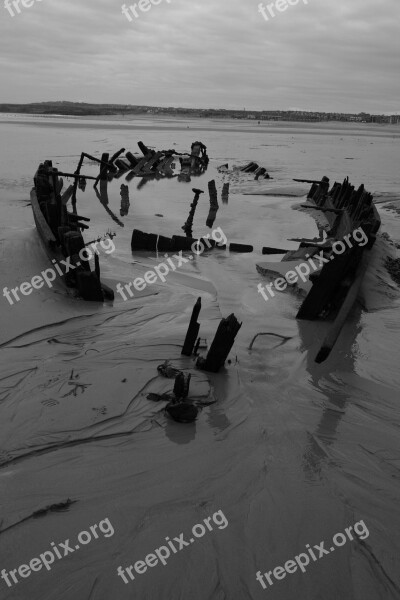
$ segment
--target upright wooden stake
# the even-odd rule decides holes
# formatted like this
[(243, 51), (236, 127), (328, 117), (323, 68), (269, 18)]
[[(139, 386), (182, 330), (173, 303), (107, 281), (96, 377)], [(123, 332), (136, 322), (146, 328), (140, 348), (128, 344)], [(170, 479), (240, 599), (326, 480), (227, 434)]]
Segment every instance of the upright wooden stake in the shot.
[(220, 323), (214, 339), (206, 358), (199, 357), (196, 364), (200, 369), (212, 372), (217, 372), (223, 367), (225, 362), (234, 343), (236, 336), (242, 325), (238, 321), (233, 313), (227, 318), (222, 320)]
[(191, 356), (193, 351), (194, 346), (200, 329), (200, 324), (196, 322), (201, 310), (201, 297), (199, 297), (194, 306), (189, 326), (184, 343), (181, 354), (187, 356)]

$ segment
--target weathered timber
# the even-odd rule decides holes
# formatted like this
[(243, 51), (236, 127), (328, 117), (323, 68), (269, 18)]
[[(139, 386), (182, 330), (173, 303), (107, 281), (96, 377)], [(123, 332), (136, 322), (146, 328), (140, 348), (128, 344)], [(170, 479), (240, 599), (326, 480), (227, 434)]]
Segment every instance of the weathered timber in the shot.
[(227, 318), (222, 319), (217, 330), (216, 334), (206, 358), (198, 357), (196, 364), (200, 369), (216, 373), (223, 367), (235, 340), (236, 336), (242, 325), (238, 321), (233, 313)]
[(73, 195), (74, 187), (73, 185), (70, 185), (63, 194), (62, 193), (61, 200), (63, 205), (66, 205), (72, 196)]
[(104, 181), (107, 180), (108, 174), (109, 163), (108, 162), (109, 158), (109, 154), (107, 153), (103, 153), (100, 165), (100, 171), (99, 173), (100, 181)]
[(148, 161), (152, 159), (153, 154), (148, 154), (140, 160), (139, 161), (136, 166), (137, 167), (134, 167), (133, 172), (136, 176), (137, 175), (141, 174), (143, 168), (144, 168)]
[(251, 162), (249, 163), (240, 169), (243, 172), (255, 172), (259, 167), (259, 165), (257, 163)]
[(92, 180), (96, 180), (96, 177), (92, 176), (85, 175), (79, 174), (74, 173), (74, 174), (63, 172), (58, 172), (58, 175), (61, 176), (73, 178), (84, 179)]
[(258, 181), (260, 177), (261, 176), (266, 174), (267, 172), (265, 168), (263, 167), (259, 167), (255, 172), (255, 180)]
[(190, 372), (186, 374), (181, 371), (176, 377), (173, 392), (177, 399), (184, 399), (188, 397), (189, 391), (191, 376)]
[(132, 153), (128, 151), (125, 155), (127, 160), (129, 161), (131, 168), (132, 168), (136, 167), (139, 161)]
[(149, 149), (141, 140), (140, 142), (139, 140), (138, 145), (144, 156), (151, 155), (155, 154), (154, 150)]
[(166, 411), (172, 419), (180, 423), (191, 423), (195, 421), (199, 413), (199, 409), (194, 405), (190, 403), (185, 401), (181, 402), (171, 401), (166, 407)]
[(153, 173), (156, 166), (161, 160), (163, 156), (163, 152), (156, 152), (147, 162), (144, 166), (142, 170), (142, 174), (144, 175)]
[(263, 247), (262, 250), (262, 254), (265, 255), (281, 254), (285, 254), (290, 251), (284, 249), (280, 249), (272, 247)]
[(223, 203), (226, 204), (228, 203), (229, 199), (230, 183), (228, 182), (229, 183), (224, 183), (223, 186), (221, 198)]
[(339, 336), (348, 315), (357, 298), (365, 274), (368, 266), (368, 257), (364, 255), (358, 265), (353, 282), (349, 288), (337, 315), (315, 359), (315, 362), (320, 363), (324, 362), (329, 356)]
[(324, 182), (321, 180), (302, 179), (297, 178), (293, 178), (293, 181), (303, 183), (314, 184), (318, 185)]
[(248, 253), (253, 252), (254, 249), (253, 246), (249, 245), (235, 243), (231, 243), (229, 246), (229, 251), (231, 251), (243, 253)]
[(194, 346), (200, 329), (200, 325), (197, 321), (199, 315), (201, 310), (201, 297), (199, 297), (194, 306), (191, 317), (187, 333), (185, 339), (181, 354), (187, 356), (191, 356), (193, 352)]
[[(115, 161), (117, 159), (125, 152), (125, 148), (122, 148), (114, 154), (109, 160), (109, 161), (112, 166)], [(114, 170), (116, 171), (116, 167)]]
[(195, 195), (193, 200), (190, 206), (191, 208), (187, 220), (182, 228), (187, 236), (188, 237), (192, 238), (193, 232), (192, 230), (193, 226), (193, 221), (198, 202), (201, 194), (203, 195), (204, 191), (196, 188), (191, 189)]
[(123, 158), (117, 158), (119, 159), (115, 160), (115, 164), (119, 171), (121, 171), (125, 172), (131, 169), (131, 166), (129, 162), (122, 159)]

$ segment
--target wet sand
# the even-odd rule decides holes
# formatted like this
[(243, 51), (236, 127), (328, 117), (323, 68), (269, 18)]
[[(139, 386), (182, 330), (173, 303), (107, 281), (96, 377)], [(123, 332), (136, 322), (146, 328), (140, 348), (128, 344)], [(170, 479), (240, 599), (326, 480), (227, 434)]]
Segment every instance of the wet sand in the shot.
[[(384, 257), (398, 255), (396, 248), (380, 237), (363, 287), (362, 302), (370, 312), (355, 308), (329, 361), (317, 366), (313, 360), (324, 337), (325, 327), (294, 320), (301, 299), (288, 291), (267, 303), (257, 292), (262, 245), (296, 247), (288, 238), (317, 236), (317, 225), (310, 215), (293, 209), (300, 198), (259, 195), (279, 187), (291, 190), (290, 176), (344, 176), (350, 172), (337, 136), (325, 140), (333, 161), (322, 170), (319, 142), (304, 136), (296, 143), (276, 132), (276, 150), (268, 137), (268, 149), (254, 146), (233, 127), (223, 145), (210, 132), (204, 140), (213, 158), (208, 173), (190, 183), (150, 182), (138, 192), (136, 179), (130, 185), (130, 208), (126, 218), (119, 215), (119, 181), (109, 187), (110, 208), (125, 223), (123, 228), (111, 220), (90, 189), (80, 196), (80, 214), (92, 216), (92, 238), (114, 228), (116, 253), (101, 257), (103, 279), (110, 285), (133, 280), (158, 263), (154, 255), (130, 252), (129, 240), (134, 227), (163, 234), (178, 233), (189, 211), (193, 186), (207, 189), (207, 181), (215, 177), (219, 193), (225, 180), (232, 183), (228, 205), (221, 204), (214, 227), (221, 227), (230, 241), (253, 243), (256, 252), (245, 256), (216, 250), (200, 257), (128, 302), (118, 297), (112, 306), (85, 303), (68, 296), (61, 285), (43, 289), (10, 307), (2, 296), (0, 339), (0, 491), (3, 505), (0, 528), (0, 567), (10, 571), (50, 548), (50, 542), (62, 542), (108, 517), (116, 531), (112, 537), (97, 540), (9, 589), (1, 582), (1, 598), (37, 600), (192, 598), (200, 600), (288, 598), (370, 600), (399, 598), (399, 484), (399, 290), (383, 267)], [(10, 170), (2, 182), (0, 207), (1, 289), (29, 280), (49, 265), (33, 225), (28, 186), (36, 161), (50, 157), (29, 151), (22, 164), (23, 180)], [(233, 312), (243, 323), (225, 370), (216, 375), (196, 371), (193, 361), (179, 354), (195, 298), (202, 297), (201, 336), (211, 341), (220, 319)], [(157, 366), (166, 360), (193, 373), (193, 396), (216, 403), (203, 408), (195, 425), (181, 425), (166, 418), (162, 405), (147, 400), (148, 393), (170, 391), (174, 382), (157, 374)], [(305, 544), (318, 544), (362, 519), (368, 528), (369, 538), (353, 541), (309, 566), (305, 574), (296, 572), (264, 591), (254, 577), (257, 571), (267, 572), (304, 551)], [(230, 525), (215, 530), (126, 586), (117, 575), (117, 566), (130, 566), (179, 533), (190, 534), (191, 527), (221, 509)], [(36, 146), (43, 138), (45, 154), (58, 144), (61, 165), (68, 170), (76, 163), (75, 151), (126, 147), (121, 131), (104, 129), (101, 124), (83, 148), (68, 127), (63, 149), (56, 134), (50, 143), (48, 130), (37, 126)], [(398, 174), (387, 162), (376, 175), (367, 159), (370, 148), (360, 147), (351, 134), (344, 142), (361, 151), (352, 181), (358, 184), (367, 172), (366, 185), (379, 194), (395, 193)], [(268, 183), (216, 173), (217, 165), (258, 159), (275, 177)], [(186, 149), (198, 134), (155, 130), (150, 122), (148, 131), (128, 136), (153, 145)], [(66, 511), (26, 520), (34, 511), (69, 498), (78, 501)], [(384, 230), (399, 243), (400, 231), (398, 216), (380, 207)], [(195, 234), (204, 235), (208, 205), (206, 194), (195, 215)], [(284, 343), (272, 336), (260, 336), (249, 351), (250, 340), (259, 332), (271, 332), (291, 338)], [(373, 157), (390, 151), (389, 141), (382, 137)], [(78, 137), (89, 135), (82, 124)]]

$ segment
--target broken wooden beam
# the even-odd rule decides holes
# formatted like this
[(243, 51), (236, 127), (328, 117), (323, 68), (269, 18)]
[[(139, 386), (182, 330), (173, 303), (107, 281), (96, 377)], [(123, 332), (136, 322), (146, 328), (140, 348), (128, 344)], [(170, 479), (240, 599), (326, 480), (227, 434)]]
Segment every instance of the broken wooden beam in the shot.
[(103, 153), (102, 156), (100, 164), (100, 168), (99, 177), (101, 181), (103, 181), (107, 180), (108, 175), (109, 161), (108, 163), (109, 158), (109, 154), (107, 153)]
[(180, 372), (176, 377), (173, 392), (177, 400), (183, 400), (188, 397), (190, 384), (191, 377), (191, 373), (186, 373)]
[(189, 213), (188, 218), (184, 225), (183, 224), (182, 228), (187, 236), (188, 237), (192, 237), (193, 233), (192, 230), (194, 217), (200, 195), (204, 193), (204, 191), (196, 188), (191, 189), (195, 195), (193, 200), (191, 204), (191, 209)]
[(193, 309), (187, 333), (185, 339), (181, 354), (189, 357), (192, 355), (195, 343), (200, 329), (200, 325), (197, 321), (199, 315), (201, 310), (201, 297), (199, 297), (196, 302)]
[(228, 182), (229, 183), (224, 183), (223, 186), (221, 198), (223, 203), (226, 204), (228, 203), (229, 199), (230, 183)]
[(200, 369), (216, 373), (223, 367), (235, 341), (236, 336), (242, 325), (232, 313), (229, 317), (222, 319), (217, 330), (216, 334), (206, 358), (198, 357), (196, 364)]
[(92, 176), (77, 174), (76, 173), (74, 174), (62, 172), (58, 172), (59, 176), (69, 177), (81, 179), (81, 178), (84, 179), (94, 180), (97, 178), (93, 176)]

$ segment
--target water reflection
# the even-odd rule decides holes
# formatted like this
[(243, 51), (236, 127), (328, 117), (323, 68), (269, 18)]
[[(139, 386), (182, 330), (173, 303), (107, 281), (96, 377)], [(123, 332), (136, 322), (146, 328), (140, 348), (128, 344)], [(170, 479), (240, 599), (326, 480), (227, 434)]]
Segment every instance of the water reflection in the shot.
[(97, 186), (93, 186), (98, 200), (102, 204), (106, 211), (110, 216), (120, 227), (124, 227), (124, 223), (121, 222), (118, 218), (111, 210), (108, 206), (109, 202), (108, 193), (108, 180), (100, 180), (100, 192)]
[(129, 212), (130, 203), (129, 200), (129, 188), (127, 185), (121, 184), (120, 192), (121, 198), (120, 216), (127, 216)]
[(322, 364), (316, 364), (315, 359), (325, 334), (327, 324), (299, 320), (297, 321), (301, 343), (301, 351), (307, 351), (307, 361), (306, 368), (310, 376), (311, 384), (324, 398), (325, 405), (314, 431), (308, 434), (308, 443), (303, 456), (303, 466), (308, 479), (320, 478), (321, 470), (325, 462), (334, 462), (327, 449), (337, 441), (341, 421), (351, 400), (351, 396), (341, 384), (334, 378), (333, 373), (342, 371), (354, 373), (357, 356), (355, 341), (362, 330), (361, 319), (362, 311), (359, 306), (342, 331), (337, 345), (330, 358)]
[(167, 422), (165, 430), (166, 435), (174, 444), (184, 445), (188, 444), (194, 440), (196, 436), (196, 422), (183, 424), (175, 422), (171, 418), (167, 418)]

